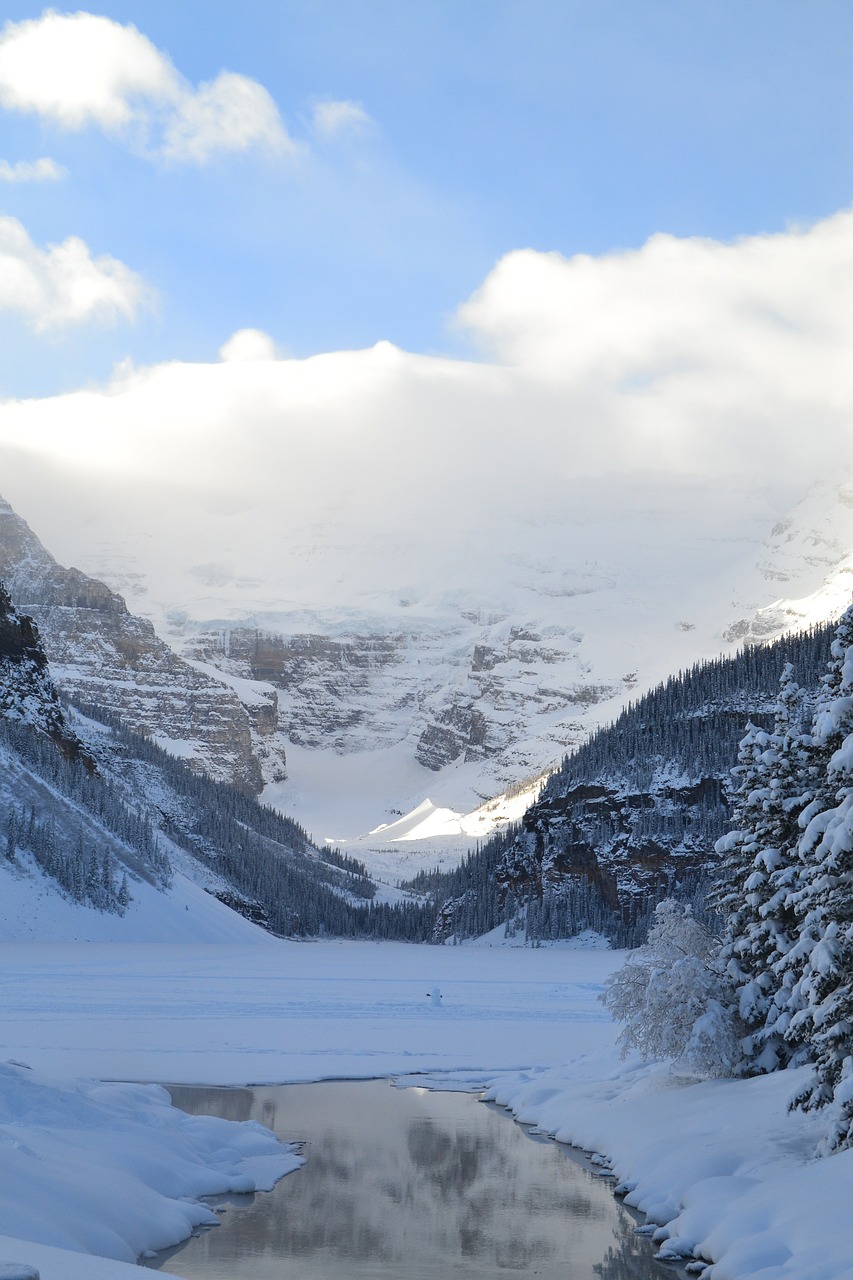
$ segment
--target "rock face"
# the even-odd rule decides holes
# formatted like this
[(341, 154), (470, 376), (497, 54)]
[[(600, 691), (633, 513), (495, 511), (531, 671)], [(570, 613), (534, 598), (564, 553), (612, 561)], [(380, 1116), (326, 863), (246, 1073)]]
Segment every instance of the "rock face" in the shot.
[(197, 770), (257, 793), (265, 780), (285, 775), (283, 753), (277, 743), (268, 746), (277, 729), (276, 697), (273, 690), (246, 690), (248, 706), (243, 705), (233, 688), (179, 658), (155, 633), (150, 623), (129, 613), (123, 598), (98, 580), (58, 564), (7, 502), (0, 499), (0, 571), (20, 609), (36, 621), (58, 687), (81, 702), (96, 704), (114, 712), (130, 729), (153, 737), (168, 750), (184, 757)]
[(683, 893), (715, 866), (714, 844), (728, 826), (731, 773), (747, 723), (772, 726), (780, 672), (790, 662), (803, 689), (802, 724), (809, 724), (811, 700), (826, 668), (833, 628), (829, 626), (776, 640), (676, 675), (626, 709), (614, 724), (596, 734), (545, 783), (541, 796), (523, 815), (519, 832), (508, 835), (494, 874), (504, 896), (520, 902), (581, 883), (591, 886), (607, 907), (629, 924), (678, 886)]
[(632, 674), (609, 685), (583, 681), (585, 667), (577, 652), (580, 637), (562, 632), (550, 639), (530, 629), (460, 616), (457, 626), (375, 634), (353, 633), (336, 638), (310, 633), (283, 635), (239, 625), (202, 629), (184, 638), (182, 652), (188, 659), (219, 671), (225, 677), (267, 682), (278, 690), (280, 726), (290, 742), (309, 749), (332, 748), (342, 754), (408, 743), (416, 762), (436, 773), (451, 764), (479, 762), (493, 765), (496, 782), (506, 785), (543, 766), (541, 743), (528, 742), (539, 733), (554, 737), (552, 757), (584, 735), (580, 716), (597, 702), (622, 697), (634, 686)]
[(0, 716), (26, 723), (53, 739), (68, 756), (80, 755), (80, 744), (67, 725), (48, 667), (48, 660), (33, 620), (17, 611), (5, 586), (0, 581)]
[[(188, 639), (183, 651), (189, 660), (202, 662), (230, 677), (266, 683), (278, 693), (274, 717), (290, 741), (307, 748), (333, 747), (344, 752), (366, 735), (381, 738), (392, 729), (394, 715), (410, 700), (403, 678), (400, 689), (388, 696), (387, 683), (398, 672), (403, 644), (402, 636), (353, 636), (338, 640), (314, 634), (281, 635), (246, 626), (206, 629)], [(262, 724), (272, 724), (273, 712), (270, 708)]]
[(710, 776), (691, 785), (677, 786), (660, 781), (648, 790), (632, 791), (610, 786), (583, 784), (571, 788), (564, 795), (536, 803), (524, 816), (521, 833), (506, 852), (495, 877), (504, 890), (522, 899), (530, 894), (540, 899), (548, 889), (558, 889), (566, 882), (586, 881), (595, 888), (605, 904), (629, 920), (646, 902), (659, 900), (674, 883), (696, 879), (712, 863), (714, 841), (724, 832), (728, 809), (723, 778)]
[[(549, 643), (538, 631), (513, 624), (506, 635), (497, 635), (492, 643), (474, 642), (464, 687), (451, 689), (443, 705), (439, 703), (419, 737), (415, 755), (420, 763), (435, 771), (460, 758), (469, 763), (520, 751), (524, 736), (529, 736), (531, 724), (556, 716), (569, 732), (564, 742), (571, 742), (571, 721), (578, 713), (601, 701), (622, 696), (633, 687), (634, 678), (631, 674), (609, 686), (584, 681), (575, 648), (579, 638), (564, 634)], [(522, 769), (541, 767), (540, 762), (532, 756), (522, 762)]]

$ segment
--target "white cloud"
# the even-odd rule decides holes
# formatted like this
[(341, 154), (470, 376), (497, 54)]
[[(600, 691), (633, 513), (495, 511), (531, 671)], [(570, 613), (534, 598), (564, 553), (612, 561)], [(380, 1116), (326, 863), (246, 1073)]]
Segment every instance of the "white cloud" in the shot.
[[(707, 585), (719, 609), (722, 586), (768, 529), (820, 476), (849, 479), (853, 418), (853, 215), (844, 212), (810, 229), (722, 244), (657, 237), (636, 252), (570, 260), (525, 251), (502, 260), (460, 314), (497, 357), (489, 363), (406, 354), (390, 344), (298, 360), (273, 359), (268, 337), (243, 331), (225, 343), (220, 362), (172, 363), (120, 373), (106, 388), (0, 406), (0, 463), (4, 496), (27, 498), (23, 513), (56, 550), (77, 563), (96, 552), (81, 512), (101, 511), (103, 529), (121, 530), (152, 568), (151, 600), (180, 599), (197, 589), (182, 567), (230, 556), (239, 575), (263, 583), (227, 606), (245, 611), (324, 606), (385, 609), (388, 599), (437, 600), (451, 590), (497, 614), (522, 565), (567, 612), (592, 584), (637, 581), (638, 615), (655, 608), (652, 586), (676, 582), (687, 600), (665, 627), (693, 614)], [(754, 600), (789, 590), (761, 577)], [(160, 574), (172, 585), (156, 594)], [(169, 508), (168, 526), (153, 513)]]
[(247, 77), (223, 71), (210, 83), (202, 84), (196, 92), (183, 95), (165, 130), (163, 154), (171, 160), (205, 163), (218, 152), (245, 150), (254, 145), (264, 146), (272, 151), (294, 150), (294, 146), (285, 132), (274, 101), (263, 86)]
[(142, 149), (171, 160), (204, 163), (217, 153), (258, 147), (280, 151), (294, 149), (274, 103), (263, 86), (246, 77), (225, 71), (195, 90), (179, 73), (169, 58), (133, 25), (124, 25), (107, 18), (83, 12), (64, 15), (48, 9), (40, 18), (7, 24), (0, 35), (0, 104), (7, 109), (36, 113), (74, 131), (91, 124)]
[(247, 328), (236, 331), (222, 346), (219, 351), (220, 359), (224, 362), (244, 362), (274, 360), (276, 356), (276, 348), (273, 340), (266, 332), (253, 328)]
[(853, 215), (844, 211), (809, 228), (745, 238), (729, 243), (655, 235), (639, 250), (566, 259), (555, 253), (513, 252), (502, 259), (456, 318), (488, 353), (540, 383), (562, 388), (566, 399), (589, 401), (595, 416), (612, 412), (623, 423), (618, 442), (628, 465), (636, 465), (644, 453), (653, 466), (680, 466), (715, 474), (728, 467), (765, 468), (769, 476), (794, 473), (807, 436), (810, 458), (826, 460), (825, 443), (853, 423)]
[[(851, 433), (853, 403), (853, 213), (842, 212), (808, 229), (748, 238), (730, 244), (656, 236), (639, 250), (573, 259), (526, 250), (502, 258), (458, 316), (494, 357), (494, 364), (412, 357), (383, 342), (368, 352), (338, 353), (303, 361), (277, 361), (270, 336), (249, 328), (232, 335), (221, 348), (221, 364), (186, 366), (176, 363), (135, 374), (133, 387), (147, 386), (146, 423), (168, 421), (171, 413), (153, 407), (163, 387), (183, 405), (182, 387), (191, 388), (192, 421), (226, 413), (222, 387), (233, 388), (244, 442), (256, 389), (265, 414), (272, 404), (287, 420), (340, 417), (348, 434), (398, 422), (402, 450), (423, 431), (422, 446), (459, 454), (483, 429), (473, 454), (523, 448), (550, 456), (549, 473), (577, 476), (647, 468), (666, 474), (766, 475), (768, 485), (795, 481), (806, 464), (817, 474)], [(145, 428), (146, 468), (159, 466), (149, 426)], [(41, 253), (28, 243), (16, 256), (28, 262)], [(222, 483), (231, 484), (234, 472), (223, 454)], [(163, 443), (170, 452), (178, 447), (170, 426)], [(112, 388), (107, 395), (112, 423), (118, 401)], [(21, 240), (27, 239), (22, 227), (7, 218)]]
[(853, 335), (853, 212), (842, 212), (808, 229), (745, 238), (726, 244), (707, 239), (655, 235), (639, 250), (616, 252), (597, 258), (581, 254), (573, 258), (527, 250), (510, 253), (498, 263), (481, 288), (459, 309), (458, 322), (469, 328), (484, 347), (503, 361), (563, 380), (582, 380), (617, 386), (630, 379), (657, 387), (712, 368), (728, 377), (741, 369), (753, 377), (785, 377), (792, 368), (836, 357), (836, 345)]
[(0, 181), (12, 184), (35, 182), (49, 182), (63, 180), (67, 176), (67, 170), (52, 159), (46, 157), (31, 161), (20, 161), (13, 163), (0, 159)]
[(345, 100), (328, 100), (315, 103), (312, 110), (312, 124), (314, 132), (325, 140), (330, 140), (346, 132), (359, 131), (374, 122), (359, 102)]
[(72, 130), (93, 123), (109, 131), (121, 130), (136, 120), (143, 101), (165, 103), (177, 101), (181, 93), (181, 79), (169, 59), (132, 25), (124, 26), (107, 18), (83, 12), (63, 15), (49, 9), (40, 18), (6, 24), (0, 37), (0, 103), (7, 108), (41, 114)]
[(72, 236), (43, 250), (34, 244), (22, 224), (12, 217), (0, 217), (0, 310), (15, 312), (23, 316), (38, 333), (89, 320), (113, 322), (121, 317), (131, 319), (146, 300), (147, 291), (140, 277), (119, 261), (107, 255), (93, 258), (84, 240)]

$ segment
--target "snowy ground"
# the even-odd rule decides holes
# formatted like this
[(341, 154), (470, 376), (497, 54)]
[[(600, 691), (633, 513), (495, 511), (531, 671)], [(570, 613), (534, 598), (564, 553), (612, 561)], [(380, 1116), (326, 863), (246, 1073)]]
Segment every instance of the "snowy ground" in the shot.
[[(239, 1176), (239, 1141), (205, 1131), (185, 1132), (163, 1105), (158, 1091), (68, 1085), (67, 1077), (219, 1083), (247, 1083), (431, 1072), (469, 1087), (489, 1080), (493, 1095), (533, 1123), (612, 1158), (620, 1180), (635, 1186), (630, 1199), (669, 1229), (671, 1248), (692, 1246), (718, 1260), (708, 1280), (848, 1280), (853, 1238), (847, 1207), (853, 1187), (853, 1152), (814, 1163), (810, 1158), (821, 1119), (788, 1116), (785, 1106), (795, 1081), (786, 1075), (753, 1081), (686, 1084), (663, 1067), (619, 1062), (609, 1019), (595, 996), (621, 958), (609, 951), (280, 942), (261, 946), (0, 943), (0, 1042), (3, 1054), (61, 1079), (36, 1107), (21, 1097), (21, 1088), (34, 1088), (28, 1071), (5, 1067), (0, 1074), (0, 1158), (3, 1164), (0, 1231), (71, 1247), (58, 1228), (116, 1229), (140, 1251), (162, 1238), (163, 1223), (150, 1219), (150, 1203), (121, 1180), (141, 1172), (149, 1188), (169, 1170), (193, 1184), (178, 1194), (198, 1194), (198, 1181)], [(40, 1265), (44, 1280), (129, 1280), (134, 1271), (118, 1264), (86, 1262), (0, 1239), (0, 1256)], [(77, 1148), (87, 1154), (91, 1203), (83, 1204), (71, 1161)]]

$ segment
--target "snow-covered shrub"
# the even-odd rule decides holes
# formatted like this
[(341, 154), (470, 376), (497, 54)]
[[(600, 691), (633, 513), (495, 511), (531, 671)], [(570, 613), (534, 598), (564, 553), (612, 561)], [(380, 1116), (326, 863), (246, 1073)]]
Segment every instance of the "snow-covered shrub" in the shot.
[(694, 918), (690, 907), (669, 899), (658, 904), (646, 944), (631, 953), (623, 967), (611, 976), (601, 998), (616, 1021), (623, 1023), (619, 1038), (623, 1056), (635, 1048), (647, 1059), (671, 1058), (678, 1070), (698, 1076), (724, 1076), (736, 1073), (741, 1060), (740, 1030), (731, 990), (724, 975), (714, 967), (719, 944), (707, 928)]

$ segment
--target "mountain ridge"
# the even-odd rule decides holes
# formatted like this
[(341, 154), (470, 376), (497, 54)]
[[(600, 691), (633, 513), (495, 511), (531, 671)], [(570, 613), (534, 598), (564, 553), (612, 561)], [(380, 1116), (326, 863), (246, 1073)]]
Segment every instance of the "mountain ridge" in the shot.
[(279, 781), (286, 774), (281, 744), (267, 745), (277, 726), (277, 705), (274, 691), (258, 692), (248, 707), (229, 686), (185, 662), (158, 638), (151, 623), (130, 613), (123, 598), (104, 583), (75, 569), (61, 566), (6, 501), (0, 497), (0, 573), (25, 614), (36, 620), (56, 683), (70, 697), (109, 706), (134, 731), (150, 735), (206, 772), (259, 794), (265, 781)]

